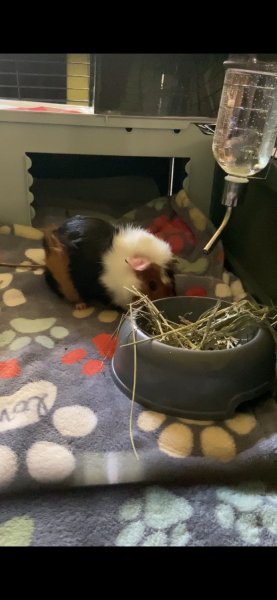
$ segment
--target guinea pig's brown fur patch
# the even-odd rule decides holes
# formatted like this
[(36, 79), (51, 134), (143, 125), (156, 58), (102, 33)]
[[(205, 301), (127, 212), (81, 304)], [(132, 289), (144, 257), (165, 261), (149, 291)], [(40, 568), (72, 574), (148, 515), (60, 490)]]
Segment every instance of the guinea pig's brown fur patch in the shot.
[(55, 235), (55, 226), (52, 226), (44, 230), (44, 245), (46, 256), (45, 262), (46, 266), (58, 284), (61, 292), (67, 300), (73, 303), (83, 302), (71, 279), (69, 269), (69, 258), (65, 248)]
[(164, 269), (159, 266), (152, 263), (148, 268), (143, 271), (137, 271), (136, 274), (142, 282), (141, 292), (147, 295), (152, 301), (167, 297), (175, 296), (175, 291), (174, 278), (167, 273), (165, 269)]

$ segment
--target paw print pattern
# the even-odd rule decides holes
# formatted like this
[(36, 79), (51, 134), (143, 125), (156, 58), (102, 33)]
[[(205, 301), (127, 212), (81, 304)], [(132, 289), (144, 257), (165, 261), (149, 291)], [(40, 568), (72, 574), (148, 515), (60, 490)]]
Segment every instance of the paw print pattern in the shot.
[[(45, 418), (51, 409), (52, 412), (52, 425), (57, 432), (65, 438), (78, 438), (86, 436), (93, 432), (97, 425), (97, 417), (93, 410), (80, 404), (54, 408), (57, 390), (56, 386), (49, 381), (39, 381), (24, 385), (16, 392), (10, 396), (0, 396), (0, 433), (34, 424)], [(42, 439), (32, 444), (26, 454), (26, 465), (30, 476), (37, 481), (42, 483), (61, 482), (74, 472), (76, 460), (74, 455), (70, 449), (62, 444), (50, 442)], [(87, 376), (93, 376), (104, 369), (104, 358), (111, 358), (115, 350), (116, 340), (111, 334), (101, 333), (90, 340), (103, 360), (93, 359), (83, 362), (82, 373)], [(15, 478), (19, 465), (19, 458), (15, 452), (7, 446), (0, 445), (0, 488), (10, 484)], [(87, 355), (87, 351), (83, 348), (76, 348), (61, 356), (61, 363), (66, 366), (81, 362)], [(14, 359), (0, 363), (0, 377), (7, 377), (16, 376), (20, 370), (18, 363)], [(107, 311), (102, 311), (99, 315), (101, 320), (107, 322), (115, 315), (109, 315)]]
[[(57, 442), (48, 441), (42, 434), (48, 429), (41, 428), (41, 437), (32, 443), (25, 454), (20, 455), (12, 448), (4, 444), (0, 444), (0, 488), (5, 488), (13, 483), (23, 462), (31, 478), (42, 483), (50, 483), (61, 482), (72, 475), (75, 469), (76, 459), (71, 447), (72, 440), (93, 434), (98, 424), (98, 417), (92, 409), (78, 402), (72, 405), (56, 406), (57, 387), (51, 381), (41, 380), (19, 386), (13, 394), (0, 396), (0, 434), (37, 424), (47, 418), (51, 420), (50, 427), (58, 433)], [(47, 317), (35, 319), (17, 317), (11, 319), (5, 331), (0, 332), (0, 348), (14, 352), (35, 342), (49, 349), (53, 348), (57, 341), (67, 337), (70, 331), (61, 325), (56, 317)], [(14, 273), (0, 273), (0, 289), (4, 306), (15, 307), (28, 302), (23, 293), (12, 287), (14, 279)], [(21, 372), (21, 366), (16, 358), (8, 357), (0, 362), (0, 379), (16, 378)], [(44, 258), (43, 251), (39, 248), (26, 250), (25, 257), (31, 261), (42, 265)], [(96, 318), (103, 323), (111, 323), (118, 317), (118, 312), (101, 310)], [(37, 239), (34, 228), (19, 228), (15, 235)], [(73, 316), (79, 319), (87, 318), (96, 310), (93, 306), (85, 310), (73, 312)], [(92, 341), (101, 356), (105, 353), (105, 339), (101, 338)], [(96, 374), (95, 364), (89, 361), (84, 364), (84, 374)], [(37, 275), (43, 274), (43, 270), (39, 268), (28, 272)], [(84, 358), (86, 351), (81, 348), (81, 354), (75, 353), (75, 358)], [(19, 266), (15, 273), (26, 273), (26, 269)], [(5, 539), (6, 527), (0, 533)], [(100, 363), (103, 369), (103, 362), (97, 361), (96, 365)], [(107, 348), (108, 354), (112, 350)], [(74, 356), (71, 356), (72, 365)]]
[(14, 277), (12, 273), (0, 273), (0, 290), (4, 290), (2, 298), (3, 302), (6, 306), (13, 307), (26, 303), (26, 299), (24, 295), (20, 289), (15, 288), (11, 288), (7, 290), (6, 288), (8, 288), (12, 282)]
[(0, 290), (7, 288), (9, 286), (13, 279), (13, 274), (9, 273), (0, 273)]
[[(106, 358), (111, 359), (115, 351), (117, 340), (116, 336), (112, 336), (111, 334), (101, 333), (91, 339), (91, 343), (95, 346), (98, 352), (104, 359)], [(66, 353), (61, 358), (62, 365), (73, 365), (82, 361), (87, 357), (87, 350), (83, 348), (76, 348)], [(82, 375), (93, 376), (102, 371), (104, 367), (104, 363), (103, 360), (95, 359), (94, 358), (83, 363), (81, 370)]]
[[(50, 414), (53, 428), (66, 440), (85, 437), (94, 431), (98, 422), (97, 416), (92, 409), (80, 404), (67, 405), (56, 407), (57, 389), (56, 385), (46, 380), (39, 380), (25, 384), (12, 394), (0, 396), (0, 434), (19, 429), (38, 423)], [(68, 444), (51, 442), (40, 438), (32, 444), (25, 453), (20, 456), (9, 446), (0, 444), (0, 488), (7, 487), (15, 478), (21, 461), (25, 461), (30, 476), (38, 482), (47, 483), (62, 481), (71, 475), (75, 468), (76, 459)]]
[(15, 377), (19, 375), (21, 371), (21, 367), (16, 359), (6, 359), (8, 360), (0, 361), (0, 379), (9, 379)]
[(236, 443), (237, 437), (247, 435), (254, 430), (257, 425), (256, 419), (254, 415), (249, 413), (239, 413), (232, 418), (219, 423), (211, 421), (206, 421), (178, 418), (171, 418), (164, 414), (151, 411), (143, 411), (138, 415), (137, 425), (142, 431), (151, 433), (159, 431), (157, 442), (159, 450), (163, 453), (173, 458), (179, 459), (192, 455), (195, 447), (194, 455), (199, 454), (226, 463), (234, 459), (237, 453), (237, 447)]
[[(65, 338), (69, 334), (69, 330), (63, 326), (56, 325), (57, 319), (52, 317), (33, 319), (19, 317), (11, 320), (10, 325), (13, 329), (7, 329), (0, 334), (0, 348), (7, 346), (10, 350), (15, 351), (19, 350), (30, 344), (32, 340), (47, 348), (53, 348), (57, 340)], [(32, 338), (28, 334), (38, 334)], [(50, 336), (44, 333), (49, 330)], [(16, 335), (18, 334), (23, 334), (20, 336)]]
[(21, 547), (30, 546), (33, 533), (35, 529), (35, 524), (33, 519), (28, 516), (24, 515), (25, 516), (15, 517), (10, 519), (6, 521), (0, 525), (0, 547)]
[[(0, 349), (6, 347), (13, 351), (18, 351), (30, 344), (33, 340), (46, 348), (50, 349), (54, 347), (57, 340), (65, 338), (69, 333), (68, 329), (57, 324), (57, 319), (53, 317), (40, 318), (34, 319), (20, 317), (13, 319), (9, 322), (11, 329), (7, 329), (0, 333)], [(11, 288), (3, 293), (3, 302), (8, 306), (17, 306), (26, 302), (26, 298), (21, 291), (15, 288)], [(110, 323), (116, 320), (119, 313), (114, 310), (101, 310), (97, 316), (98, 320), (103, 323)], [(44, 251), (39, 249), (30, 249), (24, 253), (39, 264), (43, 264)], [(71, 315), (80, 320), (88, 317), (96, 310), (92, 305), (82, 310), (73, 310)], [(14, 276), (10, 273), (0, 274), (0, 289), (6, 289), (11, 283)], [(39, 334), (32, 338), (28, 335), (23, 335), (19, 336), (16, 334)], [(20, 266), (16, 271), (24, 271)], [(40, 268), (39, 274), (43, 272)], [(49, 330), (49, 335), (45, 334)], [(0, 368), (0, 378), (1, 376), (1, 366)], [(34, 273), (39, 272), (35, 269)]]
[(142, 496), (127, 501), (122, 505), (119, 515), (120, 521), (124, 525), (115, 542), (115, 546), (184, 546), (188, 544), (190, 538), (190, 534), (187, 528), (186, 521), (192, 516), (193, 510), (191, 505), (187, 500), (176, 495), (158, 486), (153, 486), (146, 489)]
[[(53, 317), (32, 319), (19, 317), (10, 320), (9, 324), (11, 328), (7, 329), (0, 333), (0, 348), (8, 347), (12, 351), (18, 351), (31, 343), (33, 339), (41, 345), (49, 349), (54, 347), (56, 341), (65, 337), (69, 334), (69, 330), (56, 324), (57, 319)], [(8, 288), (12, 282), (14, 277), (13, 273), (0, 273), (0, 289), (4, 289), (2, 299), (4, 304), (9, 307), (16, 307), (27, 302), (26, 298), (21, 290), (16, 288)], [(44, 251), (40, 248), (33, 248), (25, 250), (25, 255), (34, 262), (42, 265), (44, 262)], [(37, 231), (41, 236), (42, 234), (37, 230), (27, 227), (27, 233), (23, 237), (28, 237), (28, 231), (30, 230), (29, 236), (36, 235)], [(40, 276), (44, 270), (40, 268), (30, 272)], [(15, 271), (26, 273), (26, 269), (19, 267)], [(25, 334), (38, 334), (33, 338)], [(23, 261), (22, 264), (33, 264), (29, 261)], [(20, 225), (18, 235), (22, 235)], [(49, 330), (50, 336), (43, 333)]]
[(221, 527), (227, 530), (233, 528), (242, 542), (247, 545), (260, 545), (262, 535), (265, 535), (277, 544), (277, 493), (267, 493), (264, 485), (260, 482), (240, 485), (233, 487), (223, 487), (217, 490), (217, 497), (219, 501), (216, 507), (215, 512), (216, 518)]
[[(9, 307), (14, 307), (18, 306), (27, 302), (26, 298), (22, 291), (17, 288), (13, 288), (7, 289), (13, 281), (14, 277), (13, 273), (6, 272), (8, 273), (0, 273), (0, 290), (4, 290), (2, 298), (4, 304)], [(22, 265), (31, 265), (35, 263), (42, 265), (44, 264), (44, 259), (45, 255), (44, 250), (38, 248), (36, 249), (28, 249), (25, 251), (25, 255), (32, 260), (25, 260), (20, 263)], [(37, 269), (28, 270), (35, 275), (42, 275), (44, 271), (43, 268), (38, 267)], [(26, 273), (26, 268), (20, 266), (14, 270), (19, 273)]]

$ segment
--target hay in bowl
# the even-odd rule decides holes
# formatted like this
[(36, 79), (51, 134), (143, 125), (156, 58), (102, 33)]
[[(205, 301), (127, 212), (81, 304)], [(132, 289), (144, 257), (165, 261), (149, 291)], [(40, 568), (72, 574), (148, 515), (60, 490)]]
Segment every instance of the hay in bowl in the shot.
[[(246, 401), (265, 395), (273, 390), (275, 375), (275, 343), (268, 324), (268, 311), (254, 303), (256, 310), (251, 319), (241, 320), (231, 332), (231, 338), (224, 349), (221, 343), (216, 347), (214, 334), (212, 321), (208, 315), (201, 340), (187, 336), (187, 332), (191, 330), (191, 321), (195, 323), (204, 312), (211, 311), (214, 316), (224, 309), (228, 314), (236, 303), (220, 302), (220, 306), (214, 298), (190, 297), (179, 296), (155, 301), (151, 303), (154, 314), (157, 310), (161, 315), (161, 320), (169, 322), (171, 328), (175, 322), (175, 334), (165, 332), (161, 323), (157, 323), (158, 333), (154, 333), (147, 310), (150, 301), (144, 297), (133, 303), (129, 314), (120, 327), (117, 346), (112, 363), (112, 375), (119, 388), (129, 397), (152, 410), (176, 416), (197, 419), (225, 419), (231, 417), (238, 405)], [(173, 342), (181, 325), (190, 345), (185, 347), (184, 339)], [(184, 317), (185, 322), (180, 324), (179, 315)], [(230, 330), (230, 319), (226, 324)]]

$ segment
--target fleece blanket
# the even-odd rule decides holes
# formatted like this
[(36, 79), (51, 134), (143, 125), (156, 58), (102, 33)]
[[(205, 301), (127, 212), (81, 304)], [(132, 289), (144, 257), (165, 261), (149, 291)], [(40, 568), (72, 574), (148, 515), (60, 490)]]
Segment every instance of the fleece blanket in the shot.
[[(275, 544), (277, 530), (276, 499), (272, 490), (276, 482), (277, 408), (273, 397), (263, 398), (238, 411), (234, 417), (223, 422), (198, 421), (176, 418), (147, 410), (135, 403), (133, 419), (133, 436), (139, 460), (133, 454), (129, 434), (130, 400), (116, 387), (111, 377), (110, 362), (116, 343), (112, 335), (119, 321), (120, 313), (96, 302), (86, 310), (76, 311), (47, 287), (41, 269), (27, 270), (20, 267), (0, 267), (1, 312), (0, 317), (0, 487), (3, 500), (13, 494), (13, 502), (2, 503), (0, 530), (0, 546), (14, 539), (18, 543), (111, 545), (201, 545), (204, 535), (199, 519), (207, 511), (203, 503), (199, 514), (199, 498), (204, 499), (212, 510), (206, 532), (206, 544), (214, 545), (222, 538), (207, 533), (216, 526), (230, 543)], [(223, 250), (220, 242), (208, 258), (203, 256), (202, 249), (214, 231), (212, 225), (181, 191), (173, 199), (159, 198), (127, 215), (125, 220), (139, 222), (169, 242), (179, 258), (179, 273), (176, 277), (177, 292), (186, 295), (205, 295), (230, 300), (242, 297), (244, 292), (241, 282), (223, 269)], [(40, 230), (17, 225), (9, 226), (3, 224), (0, 229), (0, 263), (44, 262)], [(95, 503), (95, 517), (110, 511), (110, 519), (99, 538), (91, 513), (91, 534), (81, 524), (83, 512), (87, 510), (88, 497)], [(80, 527), (78, 536), (68, 530), (71, 508), (78, 505), (75, 528)], [(52, 534), (43, 534), (40, 523), (46, 519), (47, 510), (52, 510)], [(53, 524), (58, 517), (59, 502), (64, 502), (64, 521), (59, 534)], [(81, 487), (89, 487), (92, 497), (87, 491), (78, 499)], [(33, 497), (27, 501), (22, 495), (30, 492)], [(54, 490), (47, 506), (48, 489)], [(55, 493), (57, 498), (57, 510), (53, 512)], [(199, 526), (194, 534), (196, 520)], [(119, 488), (114, 484), (127, 484)]]
[(28, 494), (1, 496), (0, 501), (0, 546), (107, 546), (112, 547), (135, 546), (149, 547), (164, 546), (277, 546), (277, 489), (256, 479), (256, 481), (233, 485), (210, 485), (202, 484), (188, 486), (171, 484), (104, 486), (71, 490)]

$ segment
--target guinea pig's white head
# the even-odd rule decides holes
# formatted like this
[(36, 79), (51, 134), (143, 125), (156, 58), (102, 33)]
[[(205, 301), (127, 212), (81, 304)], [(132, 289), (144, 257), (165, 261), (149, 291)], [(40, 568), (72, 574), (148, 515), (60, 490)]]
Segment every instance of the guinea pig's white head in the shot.
[(173, 274), (170, 268), (173, 257), (169, 244), (141, 228), (132, 226), (123, 227), (115, 234), (112, 246), (105, 254), (103, 258), (103, 273), (100, 280), (110, 292), (113, 302), (124, 308), (134, 299), (134, 293), (126, 289), (132, 290), (133, 286), (153, 300), (174, 295), (175, 291)]

